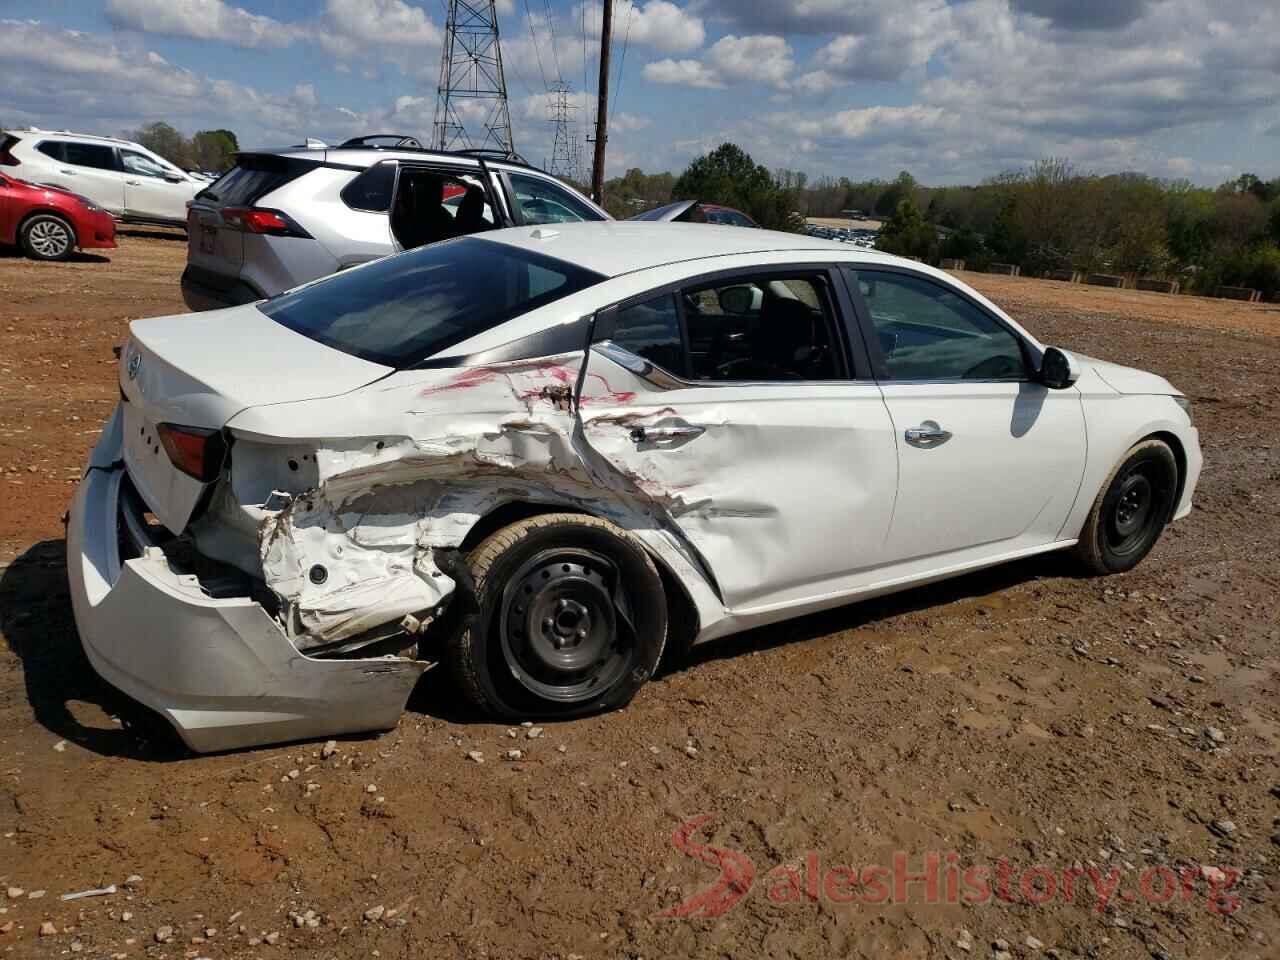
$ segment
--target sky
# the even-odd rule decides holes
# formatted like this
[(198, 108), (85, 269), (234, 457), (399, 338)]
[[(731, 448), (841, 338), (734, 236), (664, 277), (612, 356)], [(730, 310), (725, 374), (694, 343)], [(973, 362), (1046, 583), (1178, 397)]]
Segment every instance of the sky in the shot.
[[(678, 170), (723, 141), (734, 141), (770, 168), (790, 168), (814, 177), (891, 178), (904, 168), (925, 184), (969, 183), (1052, 156), (1069, 158), (1080, 170), (1102, 173), (1128, 171), (1215, 185), (1249, 170), (1269, 179), (1280, 174), (1280, 3), (1275, 0), (681, 0), (616, 0), (608, 172)], [(113, 135), (161, 119), (186, 132), (222, 126), (236, 131), (243, 147), (281, 146), (315, 137), (332, 143), (362, 133), (398, 133), (430, 138), (437, 99), (446, 0), (0, 0), (0, 124)], [(548, 84), (566, 81), (583, 136), (591, 119), (598, 67), (600, 0), (496, 0), (516, 149), (539, 166), (551, 152)]]

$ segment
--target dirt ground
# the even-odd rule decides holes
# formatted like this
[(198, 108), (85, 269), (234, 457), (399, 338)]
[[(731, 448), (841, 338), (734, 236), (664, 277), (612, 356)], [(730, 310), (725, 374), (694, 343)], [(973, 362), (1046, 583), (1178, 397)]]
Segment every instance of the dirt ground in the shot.
[[(1191, 395), (1207, 461), (1195, 509), (1133, 574), (1102, 580), (1078, 578), (1065, 558), (1048, 557), (720, 641), (652, 681), (627, 711), (547, 728), (541, 737), (473, 719), (434, 671), (423, 678), (397, 731), (340, 741), (328, 758), (315, 743), (196, 758), (94, 677), (80, 652), (67, 597), (62, 517), (89, 445), (115, 400), (113, 353), (129, 318), (179, 311), (183, 240), (157, 233), (123, 235), (120, 250), (55, 266), (0, 255), (0, 748), (0, 955), (18, 957), (800, 957), (1276, 958), (1280, 953), (1280, 340), (1278, 308), (967, 275), (1047, 342), (1162, 372)], [(948, 878), (981, 865), (994, 885), (1006, 859), (1015, 880), (978, 904), (952, 903)], [(914, 875), (941, 858), (939, 900), (918, 880), (893, 889), (896, 853)], [(722, 864), (739, 885), (714, 888), (680, 918), (658, 917), (716, 882)], [(116, 893), (67, 902), (61, 895), (112, 884)], [(1105, 903), (1095, 892), (1114, 872), (1120, 885)]]

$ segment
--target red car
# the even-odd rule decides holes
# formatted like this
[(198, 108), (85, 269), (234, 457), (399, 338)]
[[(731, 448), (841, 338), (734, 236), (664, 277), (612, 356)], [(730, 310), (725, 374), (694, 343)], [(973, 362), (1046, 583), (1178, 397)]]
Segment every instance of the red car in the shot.
[(40, 186), (0, 173), (0, 244), (19, 245), (29, 257), (39, 260), (64, 260), (76, 249), (115, 248), (115, 223), (111, 215), (85, 198), (60, 188)]

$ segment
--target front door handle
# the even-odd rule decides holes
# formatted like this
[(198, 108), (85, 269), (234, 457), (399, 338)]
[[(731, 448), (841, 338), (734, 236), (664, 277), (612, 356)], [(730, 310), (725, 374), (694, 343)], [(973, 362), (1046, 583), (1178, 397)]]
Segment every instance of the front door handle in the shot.
[(137, 180), (126, 180), (126, 185), (136, 186), (141, 185), (141, 182)]
[(667, 440), (691, 439), (701, 435), (705, 432), (705, 427), (687, 424), (675, 426), (634, 427), (630, 432), (630, 439), (637, 444)]
[(951, 439), (952, 433), (944, 429), (935, 421), (927, 420), (917, 427), (905, 430), (905, 439), (908, 444), (923, 449), (931, 449), (941, 445)]

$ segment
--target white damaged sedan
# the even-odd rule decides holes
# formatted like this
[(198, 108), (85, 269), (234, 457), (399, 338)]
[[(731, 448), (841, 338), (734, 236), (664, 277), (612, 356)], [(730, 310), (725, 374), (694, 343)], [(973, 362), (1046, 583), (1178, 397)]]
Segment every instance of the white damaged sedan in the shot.
[(1189, 513), (1202, 459), (1186, 398), (1159, 376), (1046, 348), (988, 300), (950, 276), (917, 263), (814, 238), (707, 225), (599, 223), (498, 231), (433, 245), (346, 271), (267, 301), (210, 313), (134, 321), (119, 364), (121, 401), (98, 442), (70, 512), (67, 553), (75, 616), (89, 660), (107, 681), (167, 718), (193, 750), (208, 751), (394, 726), (422, 671), (444, 661), (464, 694), (486, 713), (507, 720), (570, 717), (625, 705), (654, 671), (666, 646), (678, 647), (1046, 551), (1071, 549), (1093, 573), (1125, 572), (1150, 552), (1166, 524)]

